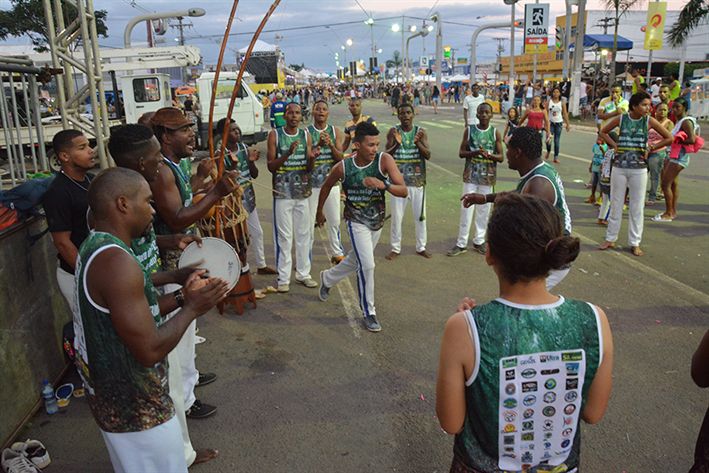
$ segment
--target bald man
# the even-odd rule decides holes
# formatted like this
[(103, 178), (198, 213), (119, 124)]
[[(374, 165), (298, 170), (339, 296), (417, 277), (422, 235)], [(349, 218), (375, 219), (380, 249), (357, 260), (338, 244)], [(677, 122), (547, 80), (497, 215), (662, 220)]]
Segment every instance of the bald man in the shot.
[[(227, 295), (227, 283), (219, 279), (202, 280), (204, 272), (196, 271), (188, 278), (182, 291), (159, 297), (153, 285), (149, 272), (143, 268), (130, 248), (131, 241), (151, 232), (153, 217), (152, 194), (146, 180), (138, 173), (129, 169), (113, 168), (103, 172), (93, 181), (88, 193), (89, 204), (94, 218), (94, 230), (80, 247), (76, 268), (77, 300), (74, 317), (76, 364), (87, 391), (89, 405), (107, 446), (115, 472), (187, 472), (180, 427), (175, 415), (173, 403), (167, 391), (165, 357), (174, 348), (189, 325)], [(169, 321), (165, 321), (161, 314), (181, 308)]]

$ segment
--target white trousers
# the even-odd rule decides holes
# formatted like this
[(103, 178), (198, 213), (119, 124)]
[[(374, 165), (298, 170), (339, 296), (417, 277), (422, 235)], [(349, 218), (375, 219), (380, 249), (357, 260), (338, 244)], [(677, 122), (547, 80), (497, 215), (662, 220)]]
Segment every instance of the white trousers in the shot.
[(645, 196), (648, 177), (648, 169), (629, 169), (614, 167), (611, 176), (611, 202), (608, 226), (605, 239), (611, 243), (617, 241), (621, 225), (624, 205), (626, 188), (629, 188), (629, 219), (628, 240), (629, 246), (639, 246), (641, 242), (644, 222), (644, 214)]
[(357, 275), (357, 283), (360, 306), (365, 317), (376, 313), (374, 301), (374, 270), (375, 266), (374, 251), (381, 235), (381, 230), (373, 231), (361, 224), (347, 221), (346, 223), (353, 248), (342, 262), (323, 272), (322, 283), (327, 287), (332, 287), (355, 271)]
[(262, 268), (266, 266), (263, 237), (263, 231), (259, 220), (257, 208), (248, 214), (247, 223), (250, 241), (251, 242), (250, 247), (254, 249), (254, 253), (257, 268)]
[(601, 195), (602, 201), (601, 199), (601, 204), (599, 208), (598, 219), (603, 220), (608, 220), (610, 211), (610, 195), (603, 193)]
[(408, 203), (410, 200), (412, 208), (412, 212), (415, 224), (416, 250), (418, 252), (425, 250), (427, 241), (427, 228), (425, 218), (425, 187), (417, 187), (407, 186), (408, 192), (408, 196), (404, 198), (398, 197), (392, 195), (390, 199), (391, 217), (391, 226), (390, 237), (391, 251), (397, 253), (401, 253), (401, 248), (402, 234), (401, 230), (403, 217)]
[(178, 420), (174, 417), (168, 421), (148, 430), (137, 432), (117, 433), (101, 432), (109, 453), (110, 459), (115, 473), (187, 473), (187, 467), (182, 450), (182, 444), (180, 436), (180, 428)]
[(58, 284), (60, 291), (68, 303), (73, 318), (75, 306), (75, 276), (62, 269), (60, 266), (57, 266), (56, 275)]
[[(188, 327), (180, 340), (170, 353), (176, 359), (181, 372), (182, 382), (182, 391), (185, 411), (191, 408), (196, 398), (193, 390), (198, 382), (199, 373), (195, 365), (195, 342), (196, 320), (194, 320)], [(174, 284), (163, 285), (165, 293), (174, 292), (182, 286)], [(167, 315), (167, 320), (180, 310), (178, 309)]]
[[(340, 226), (341, 221), (340, 212), (340, 186), (333, 186), (323, 206), (323, 212), (326, 219), (326, 230), (330, 246), (330, 250), (333, 256), (344, 256), (344, 250), (341, 243)], [(312, 188), (312, 195), (308, 198), (310, 217), (310, 227), (311, 235), (310, 244), (311, 252), (315, 237), (315, 225), (318, 202), (321, 188)]]
[(310, 217), (308, 199), (274, 199), (273, 211), (274, 215), (273, 222), (276, 262), (278, 273), (278, 285), (289, 285), (292, 267), (291, 249), (292, 250), (293, 239), (295, 235), (296, 279), (303, 280), (309, 278), (311, 269), (310, 252), (311, 231), (309, 227)]
[(169, 393), (174, 405), (176, 413), (175, 415), (181, 428), (182, 441), (185, 460), (188, 466), (192, 464), (196, 457), (196, 452), (192, 446), (187, 425), (185, 412), (182, 373), (175, 349), (167, 355), (168, 367), (168, 377)]
[[(474, 216), (475, 226), (475, 231), (473, 241), (474, 245), (482, 245), (485, 241), (488, 218), (492, 205), (491, 203), (480, 205), (476, 205), (466, 208), (461, 204), (461, 211), (458, 236), (456, 246), (463, 248), (467, 248), (471, 224)], [(479, 184), (463, 183), (463, 194), (472, 193), (488, 194), (492, 192), (492, 186)]]

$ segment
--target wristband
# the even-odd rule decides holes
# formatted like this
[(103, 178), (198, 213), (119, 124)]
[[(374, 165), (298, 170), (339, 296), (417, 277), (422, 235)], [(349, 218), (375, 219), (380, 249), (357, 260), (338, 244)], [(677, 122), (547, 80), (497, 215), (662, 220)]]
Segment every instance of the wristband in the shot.
[(385, 186), (384, 191), (388, 191), (391, 185), (391, 183), (387, 180), (385, 180), (384, 183)]
[(178, 307), (183, 307), (185, 302), (184, 295), (182, 289), (178, 289), (177, 291), (173, 292), (173, 295), (176, 303)]

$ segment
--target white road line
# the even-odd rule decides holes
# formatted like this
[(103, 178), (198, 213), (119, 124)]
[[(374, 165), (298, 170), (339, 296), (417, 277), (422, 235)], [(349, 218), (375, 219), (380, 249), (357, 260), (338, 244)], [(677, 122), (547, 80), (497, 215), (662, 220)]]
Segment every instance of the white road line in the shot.
[[(636, 257), (631, 257), (620, 252), (609, 249), (606, 253), (623, 259), (623, 264), (630, 266), (673, 287), (691, 297), (695, 299), (697, 304), (709, 305), (709, 295), (702, 292), (669, 276), (639, 262)], [(573, 233), (586, 243), (591, 244), (597, 247), (600, 243), (576, 231)], [(442, 171), (445, 173), (458, 177), (460, 175), (432, 162), (428, 162), (427, 165)], [(591, 160), (564, 154), (559, 155), (587, 163)]]
[(420, 121), (419, 123), (438, 128), (450, 129), (452, 126), (439, 123), (435, 122), (427, 121)]
[(439, 120), (440, 122), (456, 126), (457, 127), (463, 128), (464, 124), (465, 123), (457, 121), (451, 120)]
[[(348, 324), (352, 329), (354, 337), (361, 338), (361, 330), (358, 322), (360, 318), (360, 311), (357, 296), (348, 277), (337, 284), (337, 289), (339, 294), (348, 320)], [(323, 248), (330, 262), (332, 255), (329, 250), (327, 238), (322, 228), (318, 228), (318, 234)]]

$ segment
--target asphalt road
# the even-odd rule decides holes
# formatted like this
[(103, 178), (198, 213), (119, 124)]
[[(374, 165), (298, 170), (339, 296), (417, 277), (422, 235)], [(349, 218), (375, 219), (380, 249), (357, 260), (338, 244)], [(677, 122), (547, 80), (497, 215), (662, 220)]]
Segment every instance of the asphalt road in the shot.
[[(427, 129), (433, 152), (429, 172), (427, 219), (431, 260), (415, 255), (413, 221), (410, 213), (405, 217), (402, 255), (392, 263), (383, 258), (389, 251), (389, 228), (387, 224), (376, 252), (376, 301), (383, 332), (371, 335), (360, 324), (354, 280), (341, 282), (327, 303), (318, 302), (316, 290), (293, 284), (288, 295), (270, 295), (243, 316), (208, 314), (199, 321), (200, 333), (208, 341), (198, 347), (197, 367), (220, 375), (216, 383), (198, 389), (197, 397), (220, 407), (215, 417), (188, 422), (194, 446), (219, 448), (219, 459), (192, 470), (216, 472), (336, 471), (343, 472), (447, 472), (452, 458), (452, 438), (440, 430), (434, 410), (437, 361), (443, 324), (463, 296), (473, 296), (481, 303), (497, 296), (496, 278), (479, 254), (472, 252), (453, 258), (444, 255), (456, 238), (463, 163), (456, 154), (462, 134), (462, 109), (445, 107), (436, 116), (427, 108), (420, 109), (416, 121)], [(594, 248), (604, 239), (604, 229), (595, 224), (596, 207), (583, 203), (594, 132), (577, 128), (562, 136), (562, 162), (557, 167), (564, 181), (576, 233), (582, 240), (583, 250), (570, 275), (556, 289), (565, 296), (587, 300), (602, 306), (608, 315), (616, 344), (613, 394), (607, 414), (599, 425), (583, 426), (582, 468), (587, 472), (684, 472), (689, 468), (698, 431), (709, 397), (692, 383), (689, 374), (690, 357), (709, 324), (709, 293), (707, 289), (709, 244), (709, 152), (697, 154), (681, 177), (680, 217), (673, 223), (661, 224), (648, 221), (662, 205), (647, 209), (642, 258), (632, 257), (626, 248), (602, 253)], [(74, 400), (63, 413), (50, 417), (41, 411), (20, 436), (42, 439), (54, 460), (50, 472), (110, 471), (107, 452), (84, 400)], [(268, 261), (273, 264), (268, 172), (262, 159), (257, 201), (266, 237)], [(381, 101), (365, 101), (364, 112), (374, 116), (383, 131), (397, 121)], [(313, 247), (313, 278), (328, 264), (322, 232)], [(513, 190), (518, 175), (500, 164), (497, 190)], [(344, 104), (331, 107), (332, 122), (342, 126), (348, 113)], [(256, 288), (274, 283), (269, 277), (253, 276)], [(623, 223), (619, 243), (626, 246), (627, 218)]]

